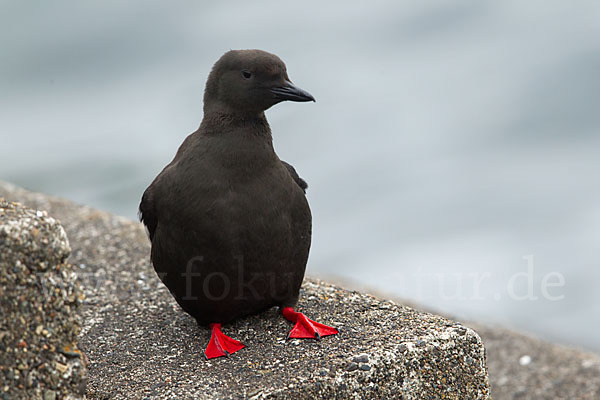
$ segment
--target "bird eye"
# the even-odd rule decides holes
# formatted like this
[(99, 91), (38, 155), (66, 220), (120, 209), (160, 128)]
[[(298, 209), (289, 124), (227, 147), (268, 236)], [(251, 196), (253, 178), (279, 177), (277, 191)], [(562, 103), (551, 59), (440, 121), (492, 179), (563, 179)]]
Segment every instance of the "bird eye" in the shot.
[(252, 77), (252, 73), (251, 72), (247, 70), (243, 70), (242, 73), (243, 77), (246, 79), (250, 79)]

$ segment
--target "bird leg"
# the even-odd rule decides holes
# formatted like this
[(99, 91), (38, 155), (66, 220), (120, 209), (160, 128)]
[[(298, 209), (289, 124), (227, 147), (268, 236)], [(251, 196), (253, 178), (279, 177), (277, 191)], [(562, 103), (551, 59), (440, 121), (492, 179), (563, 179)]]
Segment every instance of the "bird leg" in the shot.
[(281, 311), (284, 318), (296, 324), (289, 333), (287, 339), (294, 338), (312, 338), (319, 339), (323, 336), (333, 335), (338, 333), (338, 329), (311, 320), (302, 313), (294, 311), (293, 307), (283, 307)]
[(208, 359), (224, 356), (228, 357), (231, 354), (245, 347), (244, 344), (222, 333), (221, 328), (221, 323), (211, 323), (209, 326), (211, 330), (211, 338), (205, 351), (205, 358)]

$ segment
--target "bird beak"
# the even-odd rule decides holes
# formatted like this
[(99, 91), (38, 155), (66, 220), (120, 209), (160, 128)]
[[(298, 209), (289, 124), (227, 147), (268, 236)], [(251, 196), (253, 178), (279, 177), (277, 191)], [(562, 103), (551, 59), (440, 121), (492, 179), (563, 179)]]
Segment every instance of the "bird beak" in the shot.
[(275, 96), (275, 98), (282, 101), (287, 100), (298, 102), (315, 101), (314, 97), (309, 93), (295, 86), (291, 82), (287, 81), (285, 86), (272, 88), (271, 91)]

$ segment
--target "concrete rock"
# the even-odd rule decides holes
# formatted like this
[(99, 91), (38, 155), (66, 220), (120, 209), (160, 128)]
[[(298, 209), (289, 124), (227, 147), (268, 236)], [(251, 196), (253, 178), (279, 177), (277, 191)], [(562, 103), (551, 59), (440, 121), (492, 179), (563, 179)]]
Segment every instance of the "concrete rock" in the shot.
[(77, 347), (77, 336), (81, 329), (75, 310), (80, 302), (81, 292), (76, 283), (76, 277), (70, 265), (64, 263), (70, 251), (66, 235), (59, 223), (44, 212), (31, 210), (17, 203), (8, 202), (0, 197), (0, 398), (11, 399), (24, 398), (81, 397), (85, 392), (86, 368)]
[(496, 399), (531, 399), (542, 400), (571, 399), (600, 399), (600, 355), (546, 342), (536, 338), (510, 331), (502, 327), (491, 327), (473, 323), (468, 323), (483, 337), (489, 357), (488, 362), (492, 392)]
[(155, 275), (149, 261), (149, 244), (141, 225), (125, 219), (65, 201), (23, 191), (8, 185), (0, 186), (0, 192), (36, 206), (45, 205), (61, 219), (70, 239), (73, 251), (70, 261), (77, 266), (86, 296), (83, 306), (84, 323), (80, 343), (90, 360), (89, 398), (235, 398), (270, 399), (327, 398), (490, 399), (484, 348), (480, 338), (473, 330), (450, 320), (357, 292), (349, 291), (312, 279), (305, 280), (298, 308), (315, 320), (340, 328), (340, 334), (319, 340), (284, 340), (291, 326), (274, 309), (224, 326), (224, 332), (249, 346), (227, 359), (204, 360), (203, 353), (210, 335), (208, 329), (198, 326), (192, 318), (182, 312)]

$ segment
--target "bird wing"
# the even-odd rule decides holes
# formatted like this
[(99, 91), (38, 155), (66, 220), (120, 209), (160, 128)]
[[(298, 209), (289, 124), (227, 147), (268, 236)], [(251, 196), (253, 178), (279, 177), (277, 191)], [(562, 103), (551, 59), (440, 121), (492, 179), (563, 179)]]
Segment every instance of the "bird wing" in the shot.
[(145, 190), (139, 206), (139, 213), (138, 213), (140, 221), (144, 224), (147, 229), (148, 235), (151, 241), (157, 226), (158, 220), (154, 205), (152, 193), (152, 185)]
[(293, 166), (288, 163), (284, 161), (281, 161), (283, 164), (287, 169), (291, 176), (301, 189), (306, 193), (306, 188), (307, 190), (308, 186), (307, 182), (300, 177)]
[(194, 138), (194, 134), (189, 134), (179, 148), (174, 158), (159, 174), (145, 191), (140, 202), (138, 214), (140, 220), (146, 227), (149, 238), (152, 242), (158, 223), (158, 213), (156, 204), (158, 200), (154, 200), (163, 197), (161, 195), (164, 191), (163, 187), (165, 182), (171, 182), (172, 179), (165, 179), (164, 175), (169, 173), (179, 158), (180, 159), (183, 155), (185, 149), (190, 147), (190, 143)]

